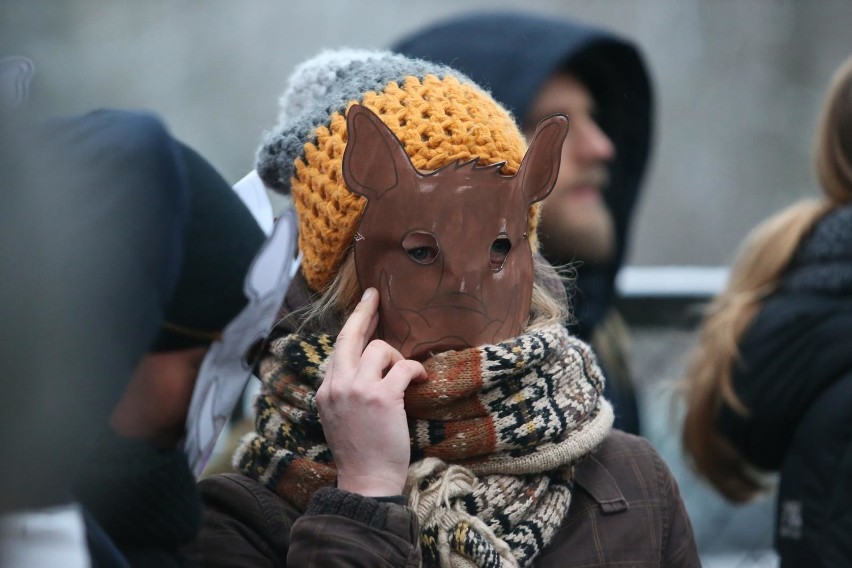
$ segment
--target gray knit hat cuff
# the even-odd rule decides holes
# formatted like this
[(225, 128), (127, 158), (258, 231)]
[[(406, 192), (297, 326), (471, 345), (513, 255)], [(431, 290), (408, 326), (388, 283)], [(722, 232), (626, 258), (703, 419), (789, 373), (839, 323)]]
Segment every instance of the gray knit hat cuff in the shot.
[(367, 92), (382, 92), (391, 81), (401, 84), (407, 76), (421, 77), (430, 74), (442, 79), (450, 74), (461, 82), (473, 84), (471, 80), (451, 68), (422, 60), (412, 59), (385, 51), (339, 50), (324, 52), (299, 66), (290, 78), (286, 89), (279, 102), (280, 110), (278, 125), (266, 134), (257, 154), (257, 172), (267, 186), (285, 194), (290, 193), (290, 180), (295, 172), (295, 160), (303, 154), (304, 144), (316, 140), (316, 129), (329, 123), (330, 117), (335, 113), (343, 113), (349, 101), (361, 101)]

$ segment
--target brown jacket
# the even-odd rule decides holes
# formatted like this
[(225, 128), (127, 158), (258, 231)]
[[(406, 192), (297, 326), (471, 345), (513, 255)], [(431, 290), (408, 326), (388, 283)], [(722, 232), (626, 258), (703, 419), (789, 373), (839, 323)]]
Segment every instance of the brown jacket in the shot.
[[(317, 492), (304, 515), (256, 481), (237, 473), (210, 477), (200, 482), (205, 508), (203, 529), (188, 553), (202, 567), (402, 567), (418, 567), (420, 562), (416, 520), (409, 509), (394, 503), (379, 501), (330, 488)], [(577, 466), (573, 498), (566, 521), (533, 565), (538, 568), (563, 567), (643, 566), (700, 567), (691, 527), (675, 481), (655, 450), (643, 439), (615, 430), (599, 448)]]

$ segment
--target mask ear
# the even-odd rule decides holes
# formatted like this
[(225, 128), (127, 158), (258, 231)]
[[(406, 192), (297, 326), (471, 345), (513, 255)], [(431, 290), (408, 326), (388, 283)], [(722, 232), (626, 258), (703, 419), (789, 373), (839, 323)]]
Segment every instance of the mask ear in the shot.
[(378, 199), (385, 193), (397, 187), (401, 180), (409, 179), (417, 173), (406, 153), (401, 142), (376, 114), (364, 106), (356, 104), (351, 106), (347, 113), (347, 144), (343, 155), (342, 168), (344, 180), (349, 191), (365, 197), (369, 200)]
[(523, 160), (516, 177), (520, 184), (529, 205), (542, 200), (550, 194), (556, 181), (560, 164), (563, 144), (568, 131), (568, 117), (563, 114), (554, 114), (541, 121), (537, 127), (530, 146)]

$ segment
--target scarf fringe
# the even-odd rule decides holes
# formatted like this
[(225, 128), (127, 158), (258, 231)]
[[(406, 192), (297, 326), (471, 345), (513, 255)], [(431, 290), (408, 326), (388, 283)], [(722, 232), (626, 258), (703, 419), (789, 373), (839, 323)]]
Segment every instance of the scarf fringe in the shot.
[[(464, 555), (464, 551), (452, 546), (450, 537), (466, 530), (474, 530), (490, 544), (500, 561), (499, 567), (517, 568), (518, 564), (508, 544), (480, 519), (467, 513), (457, 500), (472, 493), (477, 480), (476, 474), (463, 466), (449, 465), (436, 458), (427, 458), (411, 465), (405, 492), (408, 497), (408, 504), (419, 520), (431, 519), (439, 528), (436, 546), (441, 567), (456, 567), (475, 568), (477, 564)], [(421, 490), (420, 486), (428, 477), (434, 480)]]

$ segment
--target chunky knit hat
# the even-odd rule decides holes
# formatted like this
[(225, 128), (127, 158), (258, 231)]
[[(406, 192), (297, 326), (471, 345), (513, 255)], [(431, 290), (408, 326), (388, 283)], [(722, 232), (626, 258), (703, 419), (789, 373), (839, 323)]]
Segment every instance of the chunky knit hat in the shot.
[[(448, 67), (385, 52), (342, 50), (325, 52), (299, 66), (294, 72), (280, 101), (279, 123), (267, 136), (258, 153), (257, 171), (266, 185), (281, 193), (291, 194), (300, 220), (299, 246), (303, 256), (302, 271), (310, 287), (318, 291), (324, 289), (333, 279), (355, 234), (367, 200), (348, 191), (342, 176), (342, 160), (347, 138), (345, 112), (353, 103), (364, 105), (378, 115), (404, 145), (407, 154), (417, 169), (431, 171), (455, 162), (478, 158), (480, 165), (503, 163), (501, 173), (512, 176), (516, 173), (524, 156), (526, 143), (511, 115), (486, 92), (462, 74)], [(532, 206), (529, 221), (532, 247), (536, 250), (535, 230), (538, 214), (538, 206)]]

